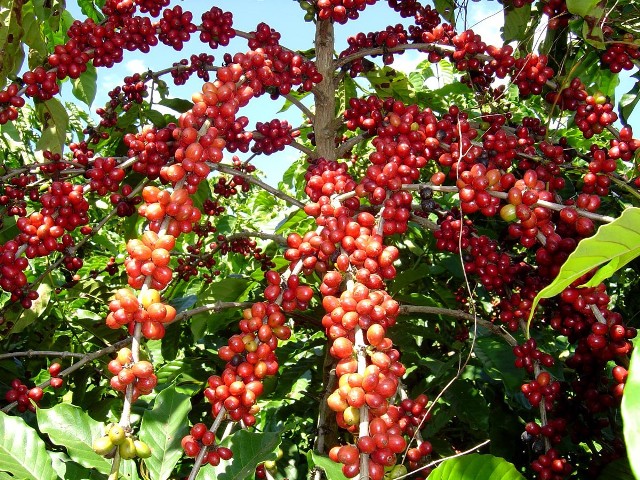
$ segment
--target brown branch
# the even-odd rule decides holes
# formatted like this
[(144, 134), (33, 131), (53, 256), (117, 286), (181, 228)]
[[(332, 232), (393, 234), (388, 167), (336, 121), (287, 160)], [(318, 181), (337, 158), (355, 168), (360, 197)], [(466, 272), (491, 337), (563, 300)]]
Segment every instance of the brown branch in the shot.
[(340, 145), (338, 147), (336, 153), (337, 158), (340, 158), (346, 154), (347, 152), (361, 141), (371, 136), (367, 132), (363, 132), (348, 139)]
[[(457, 192), (459, 189), (455, 186), (435, 186), (428, 182), (421, 184), (406, 184), (402, 186), (403, 189), (411, 191), (417, 191), (425, 187), (429, 188), (435, 191), (448, 192)], [(603, 223), (609, 223), (614, 222), (615, 218), (608, 216), (595, 213), (582, 209), (575, 208), (578, 214), (586, 218)], [(539, 200), (532, 206), (541, 206), (556, 211), (560, 211), (569, 206), (543, 200)], [(501, 199), (508, 199), (508, 193), (499, 191), (486, 190), (490, 195)]]
[(309, 119), (313, 122), (313, 121), (315, 117), (313, 113), (310, 109), (303, 104), (300, 100), (291, 94), (287, 94), (283, 96), (294, 105), (300, 109)]
[(433, 461), (410, 472), (402, 476), (396, 477), (396, 480), (401, 480), (410, 476), (417, 472), (440, 464), (447, 460), (463, 456), (473, 452), (490, 443), (492, 441), (488, 439), (481, 443), (467, 450), (460, 452), (448, 457), (443, 458)]
[(236, 170), (229, 166), (221, 164), (209, 163), (208, 164), (211, 168), (227, 174), (238, 176), (262, 188), (280, 199), (301, 209), (303, 209), (305, 205), (300, 201), (269, 185), (253, 176), (243, 172)]
[(407, 305), (402, 305), (399, 310), (400, 314), (420, 313), (424, 313), (432, 315), (441, 315), (471, 321), (477, 321), (478, 325), (479, 325), (504, 339), (509, 344), (515, 347), (518, 343), (516, 339), (509, 333), (493, 323), (485, 319), (477, 318), (470, 314), (460, 310), (456, 310), (438, 307)]
[[(133, 337), (127, 337), (126, 339), (122, 340), (100, 350), (83, 356), (80, 360), (69, 367), (61, 371), (58, 375), (58, 377), (64, 377), (77, 370), (85, 364), (95, 359), (107, 354), (112, 353), (131, 343)], [(17, 401), (15, 401), (2, 408), (0, 411), (7, 413), (17, 405)], [(47, 380), (37, 386), (43, 389), (50, 386), (51, 381)]]
[(314, 159), (318, 157), (318, 154), (314, 151), (304, 145), (299, 143), (300, 142), (292, 141), (288, 146), (300, 151), (301, 152)]
[(200, 313), (211, 312), (216, 313), (226, 309), (235, 308), (250, 308), (253, 304), (253, 302), (217, 302), (204, 305), (188, 310), (184, 311), (176, 315), (176, 316), (172, 321), (165, 324), (166, 325), (182, 321)]
[(29, 350), (27, 351), (10, 352), (8, 353), (0, 354), (0, 360), (8, 358), (25, 357), (29, 358), (42, 356), (46, 357), (73, 358), (83, 358), (87, 354), (80, 353), (76, 353), (65, 351), (43, 351)]
[[(195, 462), (189, 475), (187, 480), (194, 480), (196, 477), (202, 465), (205, 456), (209, 448), (203, 445), (200, 450), (196, 458)], [(226, 413), (226, 409), (222, 407), (211, 426), (209, 430), (215, 434), (221, 423)]]

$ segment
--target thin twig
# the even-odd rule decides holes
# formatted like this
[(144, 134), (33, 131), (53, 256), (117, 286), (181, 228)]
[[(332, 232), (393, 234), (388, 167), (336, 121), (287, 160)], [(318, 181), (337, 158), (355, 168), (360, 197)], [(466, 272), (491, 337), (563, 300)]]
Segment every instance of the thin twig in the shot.
[[(442, 315), (472, 321), (474, 321), (474, 316), (464, 311), (437, 307), (409, 305), (401, 305), (399, 312), (400, 314), (421, 313), (436, 315)], [(514, 346), (518, 344), (517, 340), (508, 332), (488, 320), (476, 318), (478, 325), (490, 331), (494, 334), (504, 339), (509, 345)]]
[(65, 351), (43, 351), (29, 350), (27, 351), (22, 351), (0, 354), (0, 360), (8, 358), (25, 357), (31, 358), (40, 356), (65, 358), (69, 357), (76, 358), (82, 358), (87, 354), (80, 353), (76, 353)]
[(211, 168), (227, 174), (238, 176), (262, 188), (277, 197), (286, 202), (299, 208), (303, 209), (305, 205), (300, 201), (269, 185), (255, 177), (244, 172), (236, 170), (229, 166), (221, 164), (209, 164)]
[(226, 309), (235, 308), (242, 308), (240, 309), (250, 308), (253, 304), (253, 302), (217, 302), (204, 305), (188, 310), (184, 311), (178, 314), (172, 321), (167, 323), (166, 326), (186, 319), (201, 313), (210, 312), (218, 312)]
[[(202, 464), (205, 456), (208, 450), (206, 446), (202, 446), (195, 460), (195, 462), (189, 475), (188, 480), (193, 480), (195, 479)], [(216, 417), (209, 430), (215, 434), (221, 423), (226, 413), (226, 409), (222, 406), (221, 409)]]
[[(63, 370), (58, 375), (58, 377), (64, 377), (77, 370), (85, 364), (104, 355), (114, 352), (131, 343), (133, 337), (127, 337), (126, 339), (122, 340), (100, 350), (86, 355), (74, 364)], [(7, 413), (16, 406), (18, 402), (15, 401), (3, 407), (1, 411)], [(43, 389), (50, 385), (51, 381), (47, 380), (37, 386)]]
[(312, 111), (307, 107), (297, 98), (291, 94), (287, 94), (283, 96), (294, 105), (300, 109), (313, 123), (314, 117), (314, 115)]
[(421, 471), (425, 469), (430, 468), (451, 459), (463, 456), (468, 454), (483, 447), (491, 442), (489, 439), (469, 449), (455, 454), (451, 456), (440, 459), (433, 461), (402, 476), (396, 477), (396, 480), (400, 480), (406, 478), (415, 473)]

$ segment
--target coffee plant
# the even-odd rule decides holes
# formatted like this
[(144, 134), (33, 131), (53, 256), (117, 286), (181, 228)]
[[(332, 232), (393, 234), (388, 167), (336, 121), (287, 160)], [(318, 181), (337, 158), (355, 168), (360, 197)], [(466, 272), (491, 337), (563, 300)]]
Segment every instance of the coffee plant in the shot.
[[(621, 92), (621, 79), (640, 78), (640, 5), (634, 0), (500, 0), (503, 44), (490, 45), (468, 24), (487, 3), (437, 0), (432, 5), (413, 0), (309, 0), (274, 2), (290, 22), (306, 23), (311, 36), (286, 45), (280, 33), (259, 18), (245, 31), (237, 26), (252, 13), (239, 1), (228, 12), (215, 3), (156, 0), (77, 0), (77, 20), (61, 0), (0, 1), (0, 369), (0, 479), (303, 479), (640, 479), (640, 361), (633, 352), (640, 305), (637, 257), (640, 253), (640, 140), (634, 138), (632, 113), (640, 97), (640, 82)], [(154, 56), (150, 69), (124, 77), (101, 108), (90, 109), (106, 71), (136, 53), (150, 55), (160, 49), (198, 53)], [(368, 8), (384, 14), (380, 31), (357, 31)], [(408, 75), (393, 66), (410, 50), (420, 61)], [(277, 187), (260, 172), (289, 162)], [(269, 102), (281, 109), (280, 119), (267, 115)], [(184, 87), (193, 91), (189, 99), (170, 96)], [(299, 124), (282, 113), (299, 109)]]

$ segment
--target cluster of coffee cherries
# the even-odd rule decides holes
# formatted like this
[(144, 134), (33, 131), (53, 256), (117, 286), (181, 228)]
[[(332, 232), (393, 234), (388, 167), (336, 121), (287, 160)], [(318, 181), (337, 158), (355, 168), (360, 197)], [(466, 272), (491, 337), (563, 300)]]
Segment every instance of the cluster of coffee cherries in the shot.
[(524, 368), (527, 372), (531, 374), (534, 372), (535, 362), (540, 362), (540, 364), (546, 367), (552, 367), (555, 363), (554, 358), (549, 354), (545, 353), (538, 349), (536, 340), (534, 338), (530, 338), (521, 345), (513, 346), (513, 352), (516, 358), (514, 363), (517, 368)]
[(116, 214), (120, 217), (125, 217), (132, 216), (137, 210), (136, 206), (140, 204), (143, 201), (141, 195), (132, 195), (133, 189), (129, 184), (123, 184), (120, 193), (114, 193), (110, 195), (110, 203), (116, 207)]
[(28, 266), (28, 259), (17, 254), (20, 247), (17, 241), (10, 240), (3, 245), (0, 245), (0, 287), (11, 295), (11, 302), (20, 301), (23, 308), (30, 308), (33, 301), (38, 298), (38, 294), (35, 290), (31, 290), (28, 284), (28, 279), (25, 272)]
[(278, 371), (279, 365), (275, 352), (279, 341), (290, 339), (291, 329), (285, 324), (286, 318), (281, 307), (276, 303), (258, 302), (243, 311), (243, 317), (239, 323), (240, 333), (230, 337), (227, 344), (219, 349), (218, 355), (226, 364), (225, 369), (220, 376), (214, 375), (209, 378), (205, 396), (212, 404), (212, 412), (215, 417), (224, 408), (228, 413), (230, 418), (234, 421), (242, 420), (247, 426), (255, 425), (255, 415), (259, 410), (256, 401), (263, 391), (262, 380), (267, 376), (275, 375)]
[(159, 129), (154, 126), (147, 125), (143, 127), (141, 131), (135, 134), (129, 133), (125, 134), (123, 141), (128, 148), (127, 157), (137, 159), (132, 166), (132, 170), (143, 175), (152, 180), (158, 178), (162, 167), (166, 165), (173, 154), (173, 148), (172, 133), (176, 124), (171, 124), (166, 127)]
[(131, 239), (127, 244), (127, 251), (129, 255), (125, 261), (125, 266), (128, 276), (129, 285), (135, 288), (141, 288), (146, 278), (148, 277), (152, 278), (150, 286), (158, 290), (164, 289), (172, 279), (172, 270), (169, 265), (171, 258), (170, 254), (175, 244), (175, 239), (172, 235), (166, 234), (158, 234), (150, 230), (144, 233), (140, 239)]
[(200, 452), (202, 448), (206, 448), (207, 452), (202, 463), (208, 463), (209, 465), (216, 466), (220, 464), (221, 460), (229, 460), (233, 457), (233, 453), (229, 448), (216, 445), (216, 441), (215, 432), (209, 431), (204, 423), (197, 423), (190, 428), (190, 433), (184, 437), (181, 442), (182, 447), (188, 457), (196, 457)]
[[(23, 76), (23, 81), (25, 85), (25, 95), (31, 97), (35, 97), (41, 100), (49, 100), (60, 91), (57, 81), (57, 76), (55, 71), (47, 71), (44, 67), (40, 66), (31, 71), (27, 71)], [(86, 71), (86, 66), (81, 58), (79, 58), (80, 64)], [(81, 72), (73, 70), (76, 76), (73, 78), (77, 78)]]
[(157, 376), (155, 375), (153, 365), (149, 362), (145, 360), (141, 360), (134, 362), (131, 350), (126, 347), (119, 350), (115, 359), (111, 360), (108, 365), (108, 369), (112, 376), (110, 382), (111, 387), (120, 392), (124, 392), (130, 384), (133, 386), (132, 394), (134, 402), (139, 396), (149, 394), (157, 384)]
[(116, 192), (120, 189), (120, 185), (125, 176), (125, 170), (119, 167), (115, 158), (111, 157), (99, 157), (92, 163), (90, 168), (86, 171), (85, 175), (90, 181), (89, 185), (91, 190), (97, 193), (98, 195), (103, 196), (111, 192)]
[(561, 384), (557, 381), (553, 381), (548, 371), (542, 371), (537, 375), (535, 379), (521, 386), (521, 390), (532, 407), (538, 407), (543, 399), (545, 400), (545, 408), (550, 411), (553, 407), (554, 401), (561, 391)]
[(176, 50), (182, 50), (184, 43), (189, 41), (191, 35), (197, 31), (197, 26), (192, 22), (193, 18), (193, 14), (189, 11), (184, 11), (179, 4), (172, 9), (167, 8), (163, 12), (162, 17), (157, 24), (159, 31), (158, 37), (160, 41), (172, 47)]
[[(16, 224), (21, 233), (15, 238), (22, 244), (26, 245), (25, 256), (30, 259), (36, 257), (47, 256), (51, 252), (63, 249), (73, 245), (74, 241), (68, 232), (87, 225), (89, 204), (84, 197), (83, 187), (69, 182), (62, 182), (56, 181), (51, 184), (46, 193), (39, 198), (42, 208), (39, 212), (35, 212), (28, 216), (24, 216), (17, 219)], [(85, 227), (80, 231), (88, 233)]]
[(587, 96), (584, 103), (578, 106), (574, 118), (575, 125), (582, 131), (585, 138), (590, 138), (595, 134), (601, 133), (607, 127), (612, 124), (618, 119), (618, 115), (614, 112), (614, 107), (609, 98), (600, 93)]
[[(281, 46), (279, 42), (281, 35), (265, 23), (259, 23), (248, 42), (249, 48), (264, 58), (255, 65), (255, 74), (264, 87), (273, 87), (272, 97), (277, 98), (278, 95), (287, 95), (294, 86), (299, 86), (302, 91), (310, 91), (314, 85), (322, 81), (322, 76), (317, 70), (315, 63), (306, 59), (303, 56)], [(262, 88), (254, 88), (257, 93)]]
[(204, 53), (197, 55), (191, 55), (189, 60), (183, 59), (179, 62), (174, 63), (171, 71), (171, 75), (175, 85), (184, 85), (189, 78), (195, 73), (200, 78), (207, 83), (210, 79), (210, 71), (214, 61), (214, 56)]
[(359, 18), (359, 12), (363, 11), (368, 5), (373, 5), (378, 0), (316, 0), (315, 4), (316, 6), (318, 18), (322, 20), (331, 20), (344, 25), (349, 19), (353, 20)]
[(17, 410), (21, 413), (28, 411), (35, 412), (37, 406), (44, 394), (42, 388), (36, 386), (30, 389), (19, 379), (13, 379), (11, 383), (11, 387), (5, 394), (5, 400), (10, 403), (17, 402)]
[(136, 323), (142, 323), (142, 335), (149, 339), (159, 339), (163, 337), (165, 332), (164, 324), (174, 321), (177, 312), (174, 307), (161, 301), (160, 293), (156, 289), (149, 288), (141, 291), (139, 299), (130, 289), (119, 289), (116, 293), (115, 298), (109, 304), (109, 313), (106, 318), (106, 325), (111, 328), (116, 329), (126, 325), (132, 330)]
[[(36, 407), (43, 397), (44, 393), (41, 387), (37, 386), (30, 389), (18, 378), (12, 380), (10, 389), (5, 394), (5, 400), (10, 403), (17, 402), (17, 410), (21, 413), (28, 411), (35, 412)], [(59, 376), (61, 369), (60, 363), (54, 362), (49, 366), (50, 382), (51, 387), (58, 389), (64, 384), (63, 378)]]
[[(166, 223), (165, 231), (169, 235), (177, 237), (181, 234), (188, 233), (192, 231), (194, 223), (200, 222), (201, 212), (193, 203), (188, 191), (184, 188), (175, 190), (171, 192), (167, 189), (162, 190), (154, 186), (148, 186), (143, 189), (142, 195), (144, 203), (139, 206), (138, 211), (139, 215), (146, 218), (149, 222), (149, 229), (157, 233), (161, 231), (164, 223)], [(168, 223), (165, 219), (169, 218)]]
[(18, 109), (25, 105), (25, 100), (19, 94), (19, 87), (17, 83), (12, 83), (4, 89), (0, 91), (0, 125), (3, 125), (18, 118)]
[(291, 144), (294, 138), (299, 135), (299, 131), (293, 131), (292, 126), (286, 121), (281, 121), (276, 118), (268, 122), (258, 122), (256, 125), (256, 131), (259, 135), (253, 134), (254, 143), (251, 148), (251, 152), (269, 155), (284, 150), (286, 146)]
[(637, 46), (632, 43), (634, 39), (631, 35), (630, 38), (625, 39), (628, 43), (613, 43), (608, 45), (606, 50), (602, 54), (600, 58), (603, 64), (607, 66), (611, 72), (618, 73), (624, 70), (632, 70), (634, 67), (634, 61), (640, 59), (640, 51)]
[(107, 458), (113, 458), (117, 451), (121, 459), (128, 460), (136, 458), (146, 459), (150, 457), (152, 452), (149, 446), (144, 442), (131, 436), (123, 427), (117, 424), (108, 424), (104, 435), (95, 439), (92, 444), (93, 451), (98, 454)]
[[(14, 197), (14, 206), (8, 209), (11, 214), (18, 215), (16, 223), (19, 232), (15, 239), (10, 240), (0, 247), (0, 287), (11, 294), (11, 301), (20, 301), (24, 308), (30, 308), (33, 301), (38, 298), (38, 293), (29, 289), (27, 277), (24, 273), (30, 259), (47, 256), (52, 252), (65, 252), (76, 243), (70, 233), (79, 227), (82, 234), (90, 234), (91, 228), (87, 225), (89, 204), (84, 197), (83, 187), (66, 182), (54, 181), (43, 195), (39, 197), (37, 190), (29, 194), (32, 201), (41, 203), (43, 208), (28, 215), (23, 207), (13, 208), (24, 202), (24, 188), (8, 188), (4, 191)], [(68, 254), (64, 260), (71, 270), (78, 270), (82, 265), (81, 259)], [(29, 180), (30, 176), (15, 178), (17, 187), (23, 184), (22, 180)], [(5, 203), (9, 203), (8, 194)]]
[(233, 16), (231, 12), (223, 12), (219, 7), (213, 7), (208, 11), (202, 14), (202, 22), (200, 28), (200, 40), (204, 43), (209, 44), (210, 48), (215, 49), (220, 45), (224, 46), (228, 45), (230, 39), (236, 36), (236, 33), (232, 26), (233, 24)]
[[(384, 50), (408, 43), (408, 34), (403, 25), (399, 24), (395, 26), (388, 26), (384, 31), (378, 32), (370, 32), (366, 35), (361, 32), (347, 39), (349, 47), (340, 53), (340, 58), (344, 58), (365, 48), (371, 48), (380, 47)], [(349, 63), (349, 73), (353, 78), (366, 70), (364, 59), (356, 59)], [(394, 57), (393, 53), (387, 52), (383, 54), (383, 63), (386, 65), (393, 63)]]

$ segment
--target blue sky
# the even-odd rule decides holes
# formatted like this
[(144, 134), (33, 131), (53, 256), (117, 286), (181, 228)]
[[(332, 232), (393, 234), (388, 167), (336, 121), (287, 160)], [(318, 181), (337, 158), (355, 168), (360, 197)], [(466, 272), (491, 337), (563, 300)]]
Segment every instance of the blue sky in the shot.
[[(234, 27), (240, 30), (253, 31), (259, 22), (265, 22), (282, 34), (281, 43), (293, 49), (305, 50), (313, 47), (314, 24), (302, 20), (304, 12), (293, 0), (217, 0), (213, 2), (201, 0), (177, 1), (173, 0), (171, 6), (180, 5), (194, 13), (194, 22), (198, 23), (202, 13), (214, 5), (225, 11), (234, 12)], [(186, 44), (184, 49), (178, 52), (162, 44), (153, 48), (148, 55), (137, 52), (125, 52), (124, 61), (110, 69), (98, 69), (98, 93), (92, 107), (92, 111), (108, 102), (107, 93), (121, 83), (124, 77), (133, 73), (166, 68), (183, 58), (188, 58), (191, 54), (208, 53), (215, 55), (217, 65), (221, 62), (224, 51), (247, 51), (246, 39), (235, 38), (227, 49), (212, 51), (196, 38)], [(337, 51), (344, 50), (348, 36), (360, 32), (378, 31), (390, 24), (402, 23), (407, 25), (408, 21), (389, 9), (385, 1), (379, 0), (377, 4), (367, 7), (358, 20), (349, 22), (345, 25), (336, 25)], [(501, 44), (500, 31), (502, 24), (501, 5), (494, 1), (470, 2), (468, 24), (489, 44)], [(249, 117), (251, 127), (258, 121), (268, 121), (274, 118), (285, 120), (295, 126), (300, 125), (302, 118), (295, 106), (283, 113), (277, 113), (282, 106), (283, 100), (273, 102), (266, 95), (252, 102), (241, 112)], [(288, 149), (270, 156), (262, 156), (254, 160), (255, 165), (265, 173), (267, 182), (275, 186), (291, 161), (299, 155), (296, 150)], [(194, 75), (184, 86), (174, 86), (170, 76), (166, 76), (171, 96), (190, 99), (192, 93), (199, 90), (201, 80)], [(409, 73), (426, 56), (414, 51), (409, 51), (402, 55), (396, 55), (395, 68)], [(633, 85), (627, 74), (618, 89), (618, 96), (628, 91)], [(83, 17), (75, 2), (67, 2), (69, 10), (76, 19)], [(72, 100), (67, 82), (64, 97), (68, 100)], [(638, 112), (631, 119), (631, 125), (638, 125)], [(640, 126), (635, 127), (636, 132), (640, 132)]]

